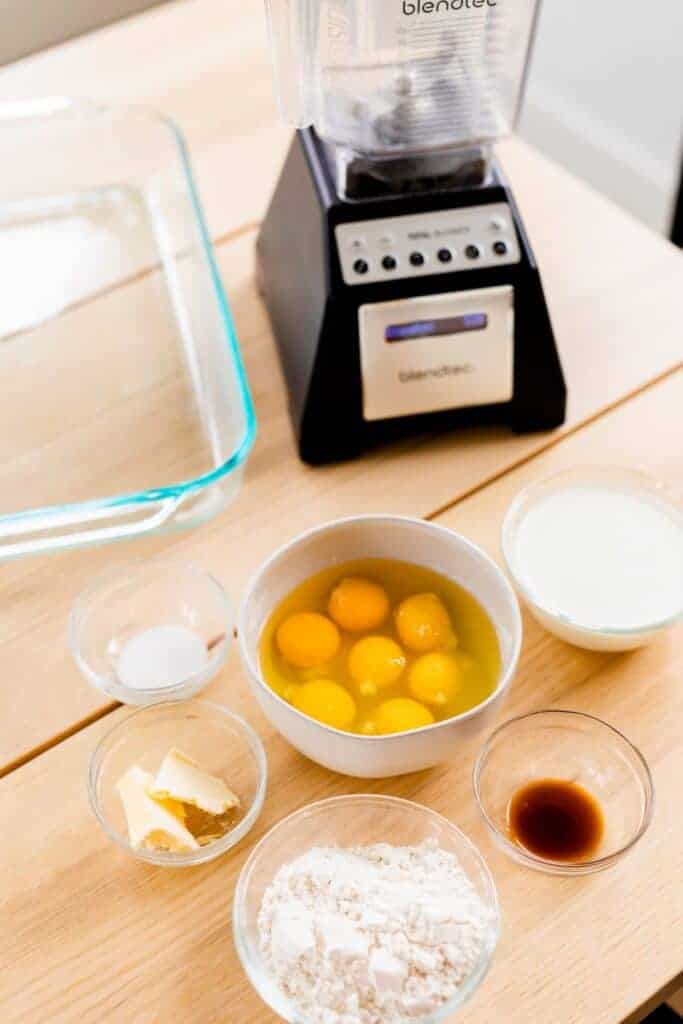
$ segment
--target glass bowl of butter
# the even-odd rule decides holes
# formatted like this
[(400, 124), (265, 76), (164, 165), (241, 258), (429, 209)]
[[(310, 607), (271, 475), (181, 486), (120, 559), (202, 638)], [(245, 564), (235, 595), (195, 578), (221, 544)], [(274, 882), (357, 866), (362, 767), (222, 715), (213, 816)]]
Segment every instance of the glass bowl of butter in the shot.
[(100, 741), (91, 758), (88, 783), (91, 806), (101, 826), (110, 839), (136, 857), (151, 864), (176, 867), (193, 866), (212, 860), (229, 850), (247, 834), (259, 816), (265, 796), (267, 773), (266, 755), (258, 736), (244, 720), (220, 705), (204, 701), (181, 701), (151, 705), (121, 717)]

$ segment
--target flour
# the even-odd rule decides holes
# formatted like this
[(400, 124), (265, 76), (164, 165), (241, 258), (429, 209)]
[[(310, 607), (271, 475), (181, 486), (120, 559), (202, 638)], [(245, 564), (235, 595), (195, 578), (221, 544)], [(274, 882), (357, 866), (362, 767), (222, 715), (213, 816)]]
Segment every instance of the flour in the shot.
[(452, 997), (475, 967), (494, 923), (492, 913), (484, 906), (455, 856), (439, 848), (433, 839), (414, 847), (394, 847), (388, 844), (351, 848), (314, 848), (279, 870), (263, 898), (258, 921), (261, 949), (277, 983), (312, 1024), (399, 1024), (420, 1020)]

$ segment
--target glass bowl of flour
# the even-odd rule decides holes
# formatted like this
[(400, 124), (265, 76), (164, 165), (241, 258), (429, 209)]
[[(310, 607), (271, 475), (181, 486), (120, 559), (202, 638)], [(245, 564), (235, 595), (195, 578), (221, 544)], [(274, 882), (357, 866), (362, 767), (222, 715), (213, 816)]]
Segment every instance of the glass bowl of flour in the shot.
[(438, 1024), (450, 1016), (475, 992), (489, 969), (500, 932), (500, 915), (495, 885), (483, 857), (466, 836), (449, 821), (425, 806), (388, 796), (358, 795), (337, 797), (305, 807), (279, 822), (255, 847), (242, 870), (235, 893), (233, 919), (235, 945), (246, 974), (263, 1001), (289, 1024)]

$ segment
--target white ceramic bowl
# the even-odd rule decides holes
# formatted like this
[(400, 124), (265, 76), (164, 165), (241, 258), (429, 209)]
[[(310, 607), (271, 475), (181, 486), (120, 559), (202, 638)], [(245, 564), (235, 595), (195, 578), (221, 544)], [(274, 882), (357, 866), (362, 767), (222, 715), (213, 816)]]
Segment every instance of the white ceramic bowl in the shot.
[(680, 503), (664, 484), (644, 473), (623, 467), (595, 465), (573, 467), (531, 484), (522, 490), (511, 503), (504, 519), (501, 538), (503, 557), (517, 592), (542, 627), (566, 642), (585, 649), (607, 652), (617, 652), (635, 649), (652, 641), (683, 617), (683, 584), (680, 604), (670, 615), (657, 621), (643, 622), (632, 627), (618, 628), (597, 622), (591, 624), (576, 621), (559, 607), (550, 607), (533, 589), (517, 554), (519, 531), (526, 515), (544, 498), (570, 490), (595, 486), (616, 493), (639, 498), (654, 505), (676, 525), (683, 536), (683, 510)]
[[(460, 741), (483, 728), (490, 727), (516, 670), (521, 645), (522, 629), (519, 607), (514, 591), (502, 571), (484, 552), (456, 532), (421, 520), (389, 515), (370, 515), (338, 520), (308, 531), (275, 552), (253, 577), (241, 606), (238, 625), (239, 649), (249, 682), (263, 712), (278, 731), (299, 751), (330, 770), (357, 777), (382, 778), (428, 768), (455, 755)], [(338, 730), (307, 717), (276, 694), (264, 681), (260, 672), (258, 646), (262, 630), (273, 608), (299, 584), (317, 572), (336, 564), (369, 557), (397, 559), (418, 564), (446, 575), (467, 589), (484, 607), (496, 628), (501, 652), (501, 672), (495, 691), (486, 701), (459, 716), (409, 732), (380, 736), (363, 736)]]

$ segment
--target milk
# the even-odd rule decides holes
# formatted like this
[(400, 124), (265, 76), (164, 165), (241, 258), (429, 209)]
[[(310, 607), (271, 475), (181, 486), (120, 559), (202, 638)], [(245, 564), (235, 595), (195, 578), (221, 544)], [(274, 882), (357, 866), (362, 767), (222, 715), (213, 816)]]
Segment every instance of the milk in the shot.
[(544, 497), (531, 507), (519, 525), (515, 551), (516, 566), (522, 581), (536, 603), (548, 611), (559, 613), (585, 628), (628, 630), (656, 624), (680, 613), (683, 608), (683, 518), (673, 509), (644, 494), (618, 490), (597, 484), (571, 487)]

